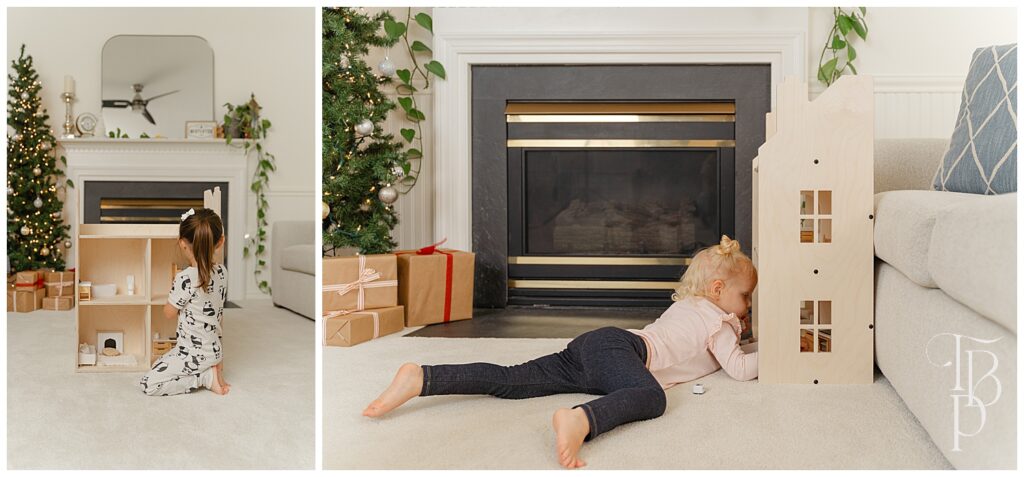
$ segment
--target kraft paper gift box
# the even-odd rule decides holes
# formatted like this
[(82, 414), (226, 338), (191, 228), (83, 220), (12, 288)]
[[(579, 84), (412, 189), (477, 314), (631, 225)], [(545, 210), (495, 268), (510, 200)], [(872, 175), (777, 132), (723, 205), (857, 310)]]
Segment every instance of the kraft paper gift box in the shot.
[(7, 311), (20, 312), (30, 312), (41, 308), (43, 299), (45, 295), (45, 290), (41, 288), (24, 290), (20, 289), (10, 290), (7, 291), (8, 304)]
[(438, 249), (430, 246), (419, 250), (396, 252), (398, 259), (399, 303), (406, 307), (406, 326), (415, 326), (461, 320), (472, 319), (475, 253), (446, 249)]
[(49, 272), (44, 275), (44, 282), (47, 297), (55, 297), (74, 296), (76, 288), (74, 271), (64, 271), (62, 272)]
[(379, 255), (363, 255), (348, 257), (338, 257), (324, 258), (322, 262), (322, 304), (324, 313), (335, 311), (359, 311), (365, 309), (391, 307), (397, 305), (397, 292), (398, 286), (396, 257), (390, 253)]
[(71, 310), (74, 306), (74, 296), (49, 296), (42, 299), (42, 308), (48, 310), (55, 310), (60, 311)]
[(338, 311), (326, 313), (323, 318), (324, 328), (324, 345), (333, 346), (348, 347), (400, 331), (404, 328), (404, 309), (401, 305), (391, 307), (349, 312), (342, 312)]
[(38, 288), (42, 288), (42, 275), (39, 271), (33, 270), (17, 272), (15, 276), (15, 287), (19, 290), (32, 290)]

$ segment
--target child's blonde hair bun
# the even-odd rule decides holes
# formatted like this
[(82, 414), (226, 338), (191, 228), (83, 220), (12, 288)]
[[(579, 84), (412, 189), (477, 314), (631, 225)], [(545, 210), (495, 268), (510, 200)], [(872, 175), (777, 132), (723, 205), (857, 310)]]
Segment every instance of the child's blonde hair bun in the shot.
[(756, 270), (750, 258), (741, 250), (739, 242), (730, 238), (726, 235), (722, 235), (720, 243), (700, 250), (693, 257), (672, 297), (675, 302), (690, 296), (703, 296), (707, 285), (717, 279), (727, 279), (736, 273), (748, 271), (756, 275)]
[(740, 246), (738, 241), (730, 239), (727, 235), (722, 235), (720, 242), (716, 250), (717, 253), (721, 255), (730, 255), (739, 250)]

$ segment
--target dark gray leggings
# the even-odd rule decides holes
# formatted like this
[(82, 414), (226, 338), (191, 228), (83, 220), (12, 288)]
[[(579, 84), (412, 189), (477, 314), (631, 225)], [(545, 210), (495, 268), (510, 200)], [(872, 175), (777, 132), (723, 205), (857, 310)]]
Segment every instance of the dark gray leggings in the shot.
[(448, 365), (423, 365), (424, 383), (420, 396), (464, 394), (486, 394), (506, 399), (519, 399), (566, 393), (584, 393), (604, 396), (576, 407), (584, 409), (590, 425), (589, 440), (622, 424), (662, 416), (666, 407), (665, 393), (651, 373), (646, 369), (647, 349), (641, 337), (623, 329), (607, 327), (585, 333), (572, 340), (563, 351), (512, 366), (479, 363)]

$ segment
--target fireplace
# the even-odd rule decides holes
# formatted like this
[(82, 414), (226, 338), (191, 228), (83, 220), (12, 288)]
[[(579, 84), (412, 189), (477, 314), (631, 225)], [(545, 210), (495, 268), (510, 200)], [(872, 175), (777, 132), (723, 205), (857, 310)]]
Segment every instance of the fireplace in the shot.
[(682, 269), (697, 250), (717, 242), (722, 233), (733, 235), (734, 142), (734, 103), (510, 103), (506, 109), (508, 145), (508, 302), (512, 304), (609, 305), (664, 305)]
[(750, 162), (764, 138), (764, 116), (770, 105), (770, 66), (764, 65), (498, 65), (473, 67), (472, 109), (473, 127), (473, 243), (477, 258), (475, 306), (502, 307), (509, 305), (632, 306), (667, 306), (677, 282), (696, 250), (718, 243), (722, 234), (738, 237), (749, 254), (751, 201)]

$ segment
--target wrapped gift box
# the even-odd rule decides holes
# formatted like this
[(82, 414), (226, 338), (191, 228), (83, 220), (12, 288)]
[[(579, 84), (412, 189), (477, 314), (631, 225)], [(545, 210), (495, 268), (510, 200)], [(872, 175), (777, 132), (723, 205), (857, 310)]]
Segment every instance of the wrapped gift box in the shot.
[(468, 319), (472, 318), (475, 253), (429, 247), (417, 251), (404, 251), (396, 252), (398, 257), (399, 303), (406, 307), (406, 326), (414, 326)]
[(367, 309), (390, 307), (397, 305), (397, 273), (396, 256), (389, 254), (380, 255), (363, 255), (348, 257), (338, 257), (324, 258), (322, 265), (323, 280), (322, 299), (324, 313), (336, 311), (357, 311)]
[(39, 271), (33, 270), (23, 271), (15, 273), (15, 287), (19, 290), (31, 290), (43, 287), (43, 280), (42, 275)]
[(53, 310), (60, 311), (71, 310), (74, 306), (74, 296), (47, 296), (42, 299), (42, 308), (48, 310)]
[(75, 275), (74, 271), (64, 271), (62, 272), (47, 272), (44, 276), (44, 282), (47, 297), (69, 297), (74, 296), (76, 287), (75, 280)]
[(382, 336), (401, 331), (404, 327), (404, 309), (401, 305), (391, 307), (351, 312), (329, 312), (323, 317), (324, 329), (324, 345), (329, 346), (349, 347)]
[(37, 310), (41, 308), (43, 299), (45, 295), (45, 290), (41, 288), (36, 289), (22, 290), (23, 289), (7, 290), (7, 297), (8, 303), (7, 312), (29, 312)]

